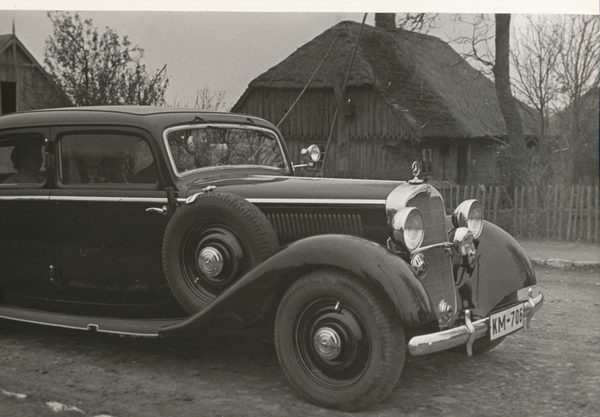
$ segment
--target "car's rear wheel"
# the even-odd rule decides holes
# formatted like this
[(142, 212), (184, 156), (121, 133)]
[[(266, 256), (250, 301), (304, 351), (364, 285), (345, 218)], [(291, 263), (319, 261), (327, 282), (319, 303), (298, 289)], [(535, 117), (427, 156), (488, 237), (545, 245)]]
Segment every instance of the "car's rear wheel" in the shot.
[(255, 206), (239, 196), (225, 193), (209, 192), (198, 196), (193, 203), (182, 205), (175, 213), (168, 224), (163, 241), (163, 266), (169, 287), (182, 307), (191, 314), (202, 310), (220, 294), (246, 273), (273, 254), (278, 248), (277, 235), (265, 215)]
[(275, 327), (275, 343), (280, 363), (289, 381), (302, 397), (320, 406), (351, 411), (361, 410), (381, 400), (388, 395), (399, 378), (403, 367), (405, 355), (405, 341), (403, 327), (390, 302), (376, 291), (347, 273), (332, 269), (323, 269), (311, 273), (295, 282), (285, 294), (278, 309)]

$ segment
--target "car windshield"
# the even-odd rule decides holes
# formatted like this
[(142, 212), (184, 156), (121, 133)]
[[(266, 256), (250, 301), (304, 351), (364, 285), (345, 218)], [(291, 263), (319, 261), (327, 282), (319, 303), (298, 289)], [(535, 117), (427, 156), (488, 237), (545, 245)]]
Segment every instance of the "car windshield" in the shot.
[(195, 170), (220, 166), (256, 166), (281, 171), (287, 169), (281, 146), (274, 133), (264, 129), (229, 125), (206, 125), (171, 129), (166, 131), (166, 141), (171, 161), (177, 173), (181, 175)]

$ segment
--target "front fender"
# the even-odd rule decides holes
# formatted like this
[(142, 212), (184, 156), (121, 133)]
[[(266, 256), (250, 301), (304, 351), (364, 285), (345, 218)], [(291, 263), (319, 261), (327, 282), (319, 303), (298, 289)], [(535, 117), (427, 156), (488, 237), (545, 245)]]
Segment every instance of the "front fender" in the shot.
[(484, 317), (506, 296), (516, 291), (536, 284), (536, 278), (531, 262), (517, 241), (509, 234), (499, 227), (489, 222), (485, 222), (482, 233), (478, 239), (477, 252), (479, 256), (475, 269), (470, 273), (465, 285), (459, 288), (459, 292), (462, 298), (470, 301), (470, 307), (474, 315)]
[(180, 334), (201, 326), (215, 318), (224, 316), (235, 319), (243, 326), (252, 324), (260, 319), (266, 308), (273, 301), (277, 302), (290, 285), (306, 273), (317, 268), (333, 267), (345, 270), (368, 283), (377, 287), (391, 300), (404, 325), (408, 327), (420, 325), (437, 319), (435, 310), (421, 282), (417, 279), (409, 266), (400, 258), (379, 244), (358, 237), (343, 235), (320, 235), (306, 238), (295, 242), (285, 247), (241, 278), (203, 310), (175, 325), (162, 328), (160, 334), (166, 336)]

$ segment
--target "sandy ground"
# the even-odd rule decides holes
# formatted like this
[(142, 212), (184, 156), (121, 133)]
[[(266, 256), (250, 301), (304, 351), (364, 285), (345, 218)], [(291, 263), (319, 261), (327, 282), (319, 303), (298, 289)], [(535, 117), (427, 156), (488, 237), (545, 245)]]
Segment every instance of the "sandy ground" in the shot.
[(522, 239), (518, 241), (530, 258), (541, 259), (559, 259), (568, 260), (576, 262), (581, 262), (600, 263), (600, 246), (582, 242), (569, 242), (550, 240), (532, 240)]
[[(122, 337), (38, 326), (0, 320), (0, 416), (112, 416), (334, 416), (351, 414), (322, 409), (300, 400), (289, 386), (279, 366), (268, 326), (258, 327), (239, 334), (211, 332), (194, 339), (153, 339)], [(494, 350), (482, 356), (470, 358), (460, 353), (447, 352), (421, 357), (409, 357), (400, 381), (387, 399), (369, 410), (362, 412), (360, 416), (495, 416), (518, 415), (543, 416), (594, 416), (600, 414), (600, 277), (597, 271), (549, 269), (538, 269), (538, 289), (545, 293), (548, 301), (533, 320), (531, 329), (518, 332)]]

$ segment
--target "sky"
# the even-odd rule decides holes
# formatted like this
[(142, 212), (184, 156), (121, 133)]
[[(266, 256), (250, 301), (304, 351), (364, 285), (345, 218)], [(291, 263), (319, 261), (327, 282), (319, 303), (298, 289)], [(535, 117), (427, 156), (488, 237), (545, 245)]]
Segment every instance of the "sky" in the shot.
[(167, 105), (179, 103), (192, 106), (198, 91), (207, 88), (212, 92), (223, 91), (228, 109), (234, 104), (252, 80), (287, 57), (297, 49), (337, 23), (346, 20), (362, 21), (364, 13), (368, 13), (366, 23), (374, 24), (374, 11), (395, 12), (512, 12), (535, 13), (576, 13), (599, 14), (598, 0), (573, 0), (550, 6), (544, 1), (510, 0), (466, 1), (421, 0), (415, 10), (415, 0), (360, 0), (305, 0), (301, 2), (221, 0), (120, 1), (56, 0), (0, 0), (0, 34), (11, 34), (14, 21), (16, 35), (42, 66), (45, 40), (51, 35), (52, 27), (46, 10), (60, 10), (79, 11), (81, 18), (90, 18), (101, 33), (108, 25), (122, 36), (127, 35), (132, 42), (145, 50), (144, 62), (152, 73), (166, 64), (169, 83), (166, 95)]

